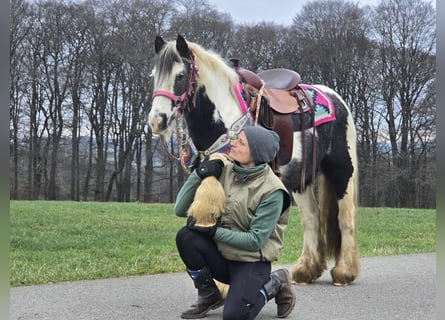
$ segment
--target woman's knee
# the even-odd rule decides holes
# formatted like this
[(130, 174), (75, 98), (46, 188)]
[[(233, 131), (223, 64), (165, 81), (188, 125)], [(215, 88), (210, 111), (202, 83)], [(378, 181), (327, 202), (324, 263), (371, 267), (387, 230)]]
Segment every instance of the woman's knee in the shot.
[(190, 230), (186, 227), (182, 227), (184, 228), (179, 229), (176, 236), (176, 244), (178, 251), (181, 255), (185, 252), (188, 252), (190, 249), (190, 245), (194, 242), (189, 240), (192, 235)]
[(179, 229), (176, 235), (176, 241), (177, 245), (182, 243), (187, 236), (187, 234), (191, 231), (186, 227), (181, 227), (183, 228)]
[(206, 239), (201, 236), (196, 232), (192, 231), (186, 227), (184, 227), (177, 231), (176, 242), (177, 248), (180, 254), (189, 254), (203, 251), (207, 248)]

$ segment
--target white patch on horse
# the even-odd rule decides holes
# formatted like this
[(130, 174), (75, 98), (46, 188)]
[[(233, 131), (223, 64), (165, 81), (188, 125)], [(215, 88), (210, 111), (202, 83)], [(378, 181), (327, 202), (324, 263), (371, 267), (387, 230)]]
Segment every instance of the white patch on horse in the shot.
[(296, 159), (299, 162), (303, 161), (302, 160), (302, 148), (301, 139), (302, 135), (301, 132), (294, 132), (293, 135), (294, 142), (293, 145), (292, 158)]
[(205, 84), (206, 88), (206, 93), (209, 98), (215, 105), (219, 113), (215, 112), (213, 116), (215, 121), (223, 121), (228, 129), (231, 125), (243, 115), (237, 99), (234, 94), (227, 95), (227, 91), (220, 89), (226, 87), (230, 87), (233, 85), (225, 74), (219, 73), (212, 69), (207, 68), (205, 65), (200, 65), (199, 84)]
[[(353, 126), (353, 121), (352, 116), (350, 113), (348, 116), (346, 139), (349, 152), (350, 156), (352, 153), (353, 155), (357, 154), (355, 140), (356, 142), (356, 130), (354, 124)], [(354, 162), (355, 158), (351, 157), (353, 161)], [(354, 166), (358, 163), (353, 163)]]
[[(293, 133), (293, 137), (294, 141), (293, 143), (292, 158), (298, 161), (298, 162), (302, 162), (303, 158), (302, 151), (302, 131), (298, 131)], [(317, 133), (315, 133), (315, 137), (314, 138), (312, 129), (307, 129), (305, 133), (305, 137), (307, 145), (308, 144), (310, 144), (313, 139), (317, 137)]]

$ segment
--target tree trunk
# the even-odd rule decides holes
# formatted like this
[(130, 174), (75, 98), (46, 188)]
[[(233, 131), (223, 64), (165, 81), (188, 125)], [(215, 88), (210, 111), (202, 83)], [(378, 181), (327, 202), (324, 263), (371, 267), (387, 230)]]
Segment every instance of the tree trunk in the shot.
[(92, 163), (93, 153), (93, 133), (94, 132), (90, 131), (88, 154), (88, 161), (85, 178), (84, 184), (83, 195), (83, 201), (88, 201), (89, 190), (89, 186), (91, 178)]
[(152, 134), (149, 130), (146, 134), (145, 157), (144, 183), (144, 188), (143, 201), (148, 203), (151, 202), (152, 189), (153, 167), (153, 163), (152, 140)]

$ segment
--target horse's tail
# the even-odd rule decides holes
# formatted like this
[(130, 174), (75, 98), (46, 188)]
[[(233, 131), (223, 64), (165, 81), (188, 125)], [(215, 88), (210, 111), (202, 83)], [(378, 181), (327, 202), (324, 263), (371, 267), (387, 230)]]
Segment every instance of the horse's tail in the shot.
[(339, 222), (338, 217), (339, 209), (335, 191), (332, 185), (322, 173), (319, 178), (318, 192), (320, 213), (320, 228), (325, 241), (326, 257), (332, 258), (337, 256), (340, 252), (341, 242), (341, 232), (339, 228)]

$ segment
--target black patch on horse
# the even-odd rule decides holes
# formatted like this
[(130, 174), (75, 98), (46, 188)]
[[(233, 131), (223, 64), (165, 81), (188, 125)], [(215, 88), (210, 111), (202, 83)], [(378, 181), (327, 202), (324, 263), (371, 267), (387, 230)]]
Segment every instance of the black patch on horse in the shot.
[(347, 129), (347, 119), (348, 115), (347, 111), (343, 105), (335, 96), (331, 96), (336, 107), (336, 121), (333, 122), (333, 135), (330, 147), (330, 151), (323, 158), (321, 162), (321, 169), (323, 173), (332, 185), (336, 193), (337, 198), (341, 199), (345, 194), (348, 183), (352, 175), (354, 169), (347, 148), (347, 139), (346, 135)]

